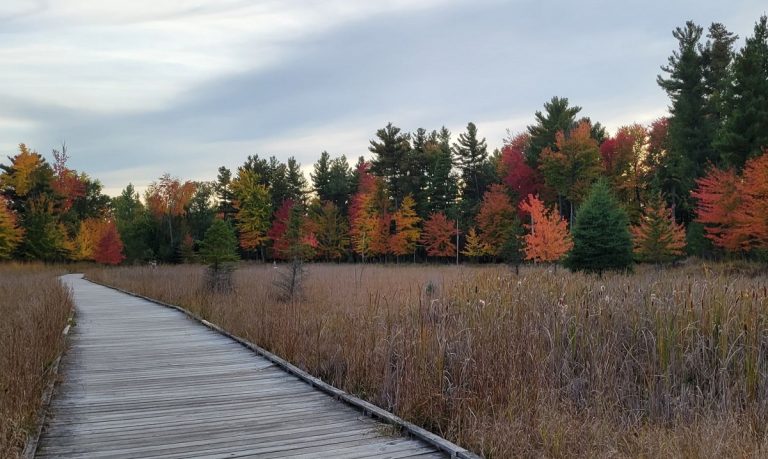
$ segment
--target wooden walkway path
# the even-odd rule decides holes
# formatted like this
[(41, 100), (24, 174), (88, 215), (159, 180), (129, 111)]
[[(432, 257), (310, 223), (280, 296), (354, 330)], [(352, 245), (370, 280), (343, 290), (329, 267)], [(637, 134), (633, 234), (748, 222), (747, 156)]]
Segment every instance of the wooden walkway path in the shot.
[(37, 457), (142, 458), (328, 457), (339, 458), (365, 457), (418, 458), (444, 457), (433, 446), (415, 439), (389, 436), (384, 425), (372, 420), (359, 411), (320, 392), (234, 341), (200, 324), (177, 311), (84, 280), (77, 274), (62, 278), (73, 288), (77, 311), (76, 324), (70, 335), (70, 347), (62, 361), (61, 383), (56, 390), (37, 451)]

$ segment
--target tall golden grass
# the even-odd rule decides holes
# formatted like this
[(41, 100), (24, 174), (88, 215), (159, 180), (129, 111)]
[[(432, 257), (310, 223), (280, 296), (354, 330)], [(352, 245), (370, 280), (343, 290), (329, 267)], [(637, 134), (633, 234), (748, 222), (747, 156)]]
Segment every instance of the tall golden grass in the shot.
[(40, 265), (0, 264), (0, 458), (19, 456), (28, 436), (36, 428), (37, 412), (40, 407), (41, 397), (50, 379), (50, 367), (65, 345), (62, 335), (72, 304), (69, 291), (61, 285), (56, 277), (60, 270), (45, 267)]
[(285, 303), (273, 286), (277, 271), (269, 266), (252, 266), (236, 271), (234, 294), (208, 294), (202, 287), (203, 268), (194, 266), (101, 269), (88, 272), (90, 278), (185, 307), (240, 336), (266, 348), (323, 379), (488, 457), (546, 456), (643, 457), (675, 456), (704, 457), (765, 455), (768, 450), (768, 276), (757, 267), (696, 263), (676, 269), (639, 268), (633, 275), (611, 274), (598, 277), (534, 267), (523, 268), (518, 275), (504, 267), (310, 265), (302, 297)]

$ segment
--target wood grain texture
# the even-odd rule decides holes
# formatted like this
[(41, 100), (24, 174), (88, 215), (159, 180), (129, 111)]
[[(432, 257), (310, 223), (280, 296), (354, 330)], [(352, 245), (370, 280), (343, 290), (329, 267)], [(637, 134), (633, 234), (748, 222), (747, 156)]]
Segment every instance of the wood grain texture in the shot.
[(285, 457), (417, 457), (421, 458), (444, 457), (434, 446), (419, 440), (388, 435), (383, 425), (351, 407), (321, 392), (229, 338), (192, 320), (180, 312), (86, 281), (78, 275), (69, 275), (62, 278), (73, 290), (77, 313), (76, 326), (71, 329), (69, 350), (62, 359), (61, 382), (56, 388), (37, 451), (37, 457), (127, 458), (142, 457), (188, 458)]

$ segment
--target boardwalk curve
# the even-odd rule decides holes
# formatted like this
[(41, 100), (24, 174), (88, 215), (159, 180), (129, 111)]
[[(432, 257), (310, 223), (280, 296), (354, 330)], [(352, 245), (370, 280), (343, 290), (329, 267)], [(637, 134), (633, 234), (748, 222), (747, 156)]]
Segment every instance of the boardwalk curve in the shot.
[(355, 409), (324, 394), (232, 340), (192, 320), (180, 312), (86, 281), (79, 275), (69, 275), (62, 278), (73, 290), (78, 322), (71, 332), (69, 349), (62, 360), (62, 383), (56, 388), (37, 451), (37, 457), (129, 458), (134, 457), (190, 458), (281, 457), (325, 457), (344, 458), (363, 457), (420, 458), (445, 457), (431, 445), (416, 439), (389, 436), (384, 426)]

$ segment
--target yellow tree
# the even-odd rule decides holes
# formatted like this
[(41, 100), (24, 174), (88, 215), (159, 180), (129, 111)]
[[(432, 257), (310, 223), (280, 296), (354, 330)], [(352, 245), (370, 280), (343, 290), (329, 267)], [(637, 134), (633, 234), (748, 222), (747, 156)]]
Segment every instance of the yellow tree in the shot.
[(400, 208), (394, 215), (395, 227), (395, 232), (390, 238), (389, 244), (391, 253), (397, 256), (411, 255), (415, 252), (416, 246), (421, 234), (418, 224), (422, 219), (416, 214), (415, 207), (415, 201), (409, 193), (403, 199)]
[(524, 212), (530, 214), (530, 224), (525, 225), (530, 232), (524, 236), (525, 246), (524, 250), (526, 259), (536, 262), (556, 262), (572, 249), (573, 243), (567, 227), (567, 223), (559, 214), (558, 209), (547, 209), (542, 201), (537, 196), (529, 195), (520, 205), (520, 209)]
[(258, 173), (249, 169), (239, 168), (237, 176), (232, 181), (230, 186), (234, 197), (234, 207), (236, 211), (236, 224), (239, 234), (240, 246), (246, 250), (255, 250), (262, 246), (267, 239), (267, 232), (270, 227), (271, 203), (271, 196), (266, 186), (261, 183)]
[(79, 261), (92, 260), (94, 252), (103, 235), (104, 229), (104, 225), (101, 220), (93, 218), (89, 218), (80, 222), (79, 230), (74, 242), (74, 248), (72, 254), (72, 258)]
[(686, 244), (684, 226), (675, 222), (671, 209), (667, 208), (661, 195), (657, 195), (649, 204), (640, 224), (632, 228), (635, 255), (639, 261), (658, 263), (669, 262), (684, 255), (684, 251)]
[(5, 259), (9, 259), (16, 248), (22, 240), (23, 236), (23, 230), (17, 224), (16, 218), (14, 214), (8, 207), (4, 199), (0, 198), (0, 260)]
[[(11, 166), (3, 166), (4, 171), (0, 176), (0, 186), (11, 189), (14, 195), (22, 198), (27, 196), (40, 181), (49, 182), (52, 178), (53, 172), (40, 154), (29, 149), (24, 143), (19, 145), (19, 153), (11, 159)], [(42, 175), (40, 171), (47, 167)]]
[(464, 250), (461, 253), (466, 256), (476, 259), (486, 255), (492, 254), (492, 250), (487, 243), (483, 242), (482, 238), (477, 233), (474, 227), (469, 229), (466, 238), (466, 242)]
[(574, 207), (581, 203), (588, 193), (593, 183), (600, 175), (603, 170), (600, 160), (600, 153), (598, 143), (591, 135), (591, 126), (589, 122), (583, 121), (569, 133), (557, 132), (555, 148), (545, 148), (541, 154), (541, 170), (547, 185), (556, 191), (560, 197), (565, 197), (569, 203), (571, 222), (575, 215)]

